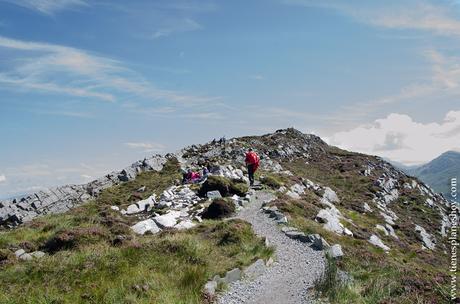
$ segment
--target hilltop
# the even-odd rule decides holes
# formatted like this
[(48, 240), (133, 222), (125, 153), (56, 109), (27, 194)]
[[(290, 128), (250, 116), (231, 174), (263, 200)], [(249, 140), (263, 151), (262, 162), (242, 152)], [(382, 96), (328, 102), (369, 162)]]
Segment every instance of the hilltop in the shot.
[[(199, 303), (215, 299), (202, 289), (215, 275), (226, 276), (228, 270), (247, 267), (260, 259), (268, 265), (271, 259), (278, 260), (280, 247), (274, 248), (262, 238), (258, 226), (247, 224), (254, 216), (258, 222), (267, 214), (279, 224), (279, 231), (310, 246), (336, 244), (342, 254), (324, 257), (326, 267), (320, 278), (313, 278), (318, 297), (328, 297), (331, 303), (443, 303), (449, 300), (449, 250), (447, 239), (450, 227), (448, 202), (418, 179), (410, 176), (378, 157), (346, 151), (326, 144), (321, 138), (291, 128), (264, 135), (225, 139), (189, 146), (174, 154), (152, 156), (84, 185), (69, 185), (43, 191), (23, 198), (0, 202), (0, 223), (3, 227), (0, 236), (1, 270), (0, 302), (5, 303), (40, 302), (84, 303), (90, 301), (101, 303)], [(261, 167), (257, 177), (261, 184), (257, 191), (247, 189), (243, 155), (250, 146), (261, 156)], [(201, 184), (181, 185), (181, 168), (199, 169), (206, 164), (211, 165), (211, 176)], [(211, 204), (221, 204), (221, 209), (238, 215), (232, 219), (208, 218)], [(314, 267), (322, 261), (318, 258), (298, 267)], [(254, 202), (260, 202), (261, 208), (247, 216), (244, 210), (254, 209)], [(269, 193), (271, 199), (262, 203), (256, 196)], [(209, 190), (221, 193), (214, 199), (208, 199)], [(45, 256), (35, 259), (36, 252), (41, 252)], [(229, 283), (230, 290), (242, 291)], [(218, 284), (217, 290), (225, 289), (225, 284)]]

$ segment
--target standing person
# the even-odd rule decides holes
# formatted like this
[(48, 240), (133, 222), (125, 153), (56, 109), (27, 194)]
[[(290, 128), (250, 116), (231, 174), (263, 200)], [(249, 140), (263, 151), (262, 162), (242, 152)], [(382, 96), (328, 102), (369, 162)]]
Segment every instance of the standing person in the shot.
[(249, 179), (250, 181), (250, 186), (253, 186), (254, 182), (254, 174), (256, 171), (259, 165), (260, 160), (258, 155), (250, 148), (246, 154), (246, 157), (245, 162), (247, 166)]

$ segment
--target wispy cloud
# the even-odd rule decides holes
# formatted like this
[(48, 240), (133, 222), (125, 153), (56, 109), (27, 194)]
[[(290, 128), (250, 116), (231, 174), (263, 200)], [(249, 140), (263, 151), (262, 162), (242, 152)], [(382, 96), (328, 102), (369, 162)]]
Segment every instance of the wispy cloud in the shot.
[(351, 17), (360, 22), (376, 26), (394, 29), (411, 29), (428, 31), (439, 35), (460, 36), (460, 21), (451, 11), (452, 7), (447, 1), (443, 4), (435, 5), (425, 1), (361, 1), (357, 2), (353, 1), (327, 0), (320, 1), (308, 0), (282, 0), (284, 4), (297, 5), (311, 7), (321, 7), (327, 9), (332, 9)]
[(82, 118), (88, 119), (89, 118), (94, 118), (94, 115), (90, 113), (84, 112), (69, 111), (61, 110), (48, 111), (42, 110), (37, 110), (32, 112), (41, 115), (63, 116), (67, 117)]
[(40, 12), (41, 13), (51, 15), (59, 11), (76, 8), (77, 7), (88, 6), (87, 1), (81, 0), (0, 0), (1, 1), (10, 3)]
[(165, 147), (163, 144), (148, 142), (127, 142), (129, 143), (125, 143), (125, 145), (131, 148), (135, 149), (139, 149), (143, 151), (144, 152), (159, 152), (164, 151)]
[(153, 101), (171, 102), (184, 104), (193, 103), (203, 103), (218, 100), (219, 97), (198, 96), (183, 94), (179, 92), (159, 88), (132, 70), (126, 67), (119, 61), (93, 54), (83, 50), (59, 45), (10, 39), (0, 36), (0, 54), (3, 49), (13, 49), (17, 51), (15, 58), (10, 58), (10, 65), (0, 73), (0, 86), (34, 91), (68, 95), (95, 99), (112, 102), (117, 100), (118, 96), (126, 97), (131, 96), (143, 97)]
[(171, 24), (169, 26), (165, 27), (159, 29), (154, 31), (150, 38), (155, 39), (168, 36), (175, 33), (180, 33), (193, 31), (202, 29), (203, 28), (200, 24), (193, 20), (189, 18), (184, 18), (186, 19), (176, 20), (172, 20)]

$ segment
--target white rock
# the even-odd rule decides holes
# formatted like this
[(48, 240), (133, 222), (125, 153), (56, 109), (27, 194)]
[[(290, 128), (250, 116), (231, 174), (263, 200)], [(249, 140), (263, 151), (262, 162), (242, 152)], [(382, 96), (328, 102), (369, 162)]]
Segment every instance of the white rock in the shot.
[(385, 245), (379, 237), (375, 235), (371, 235), (370, 239), (368, 241), (375, 246), (376, 246), (384, 250), (385, 251), (389, 251), (390, 249), (389, 247)]
[(425, 247), (432, 250), (435, 248), (435, 244), (433, 240), (432, 240), (433, 238), (424, 228), (418, 225), (415, 226), (415, 231), (418, 232), (422, 239), (422, 240), (424, 247)]
[(395, 225), (395, 223), (392, 216), (389, 215), (383, 212), (380, 212), (380, 215), (384, 218), (385, 222), (389, 224), (390, 225)]
[(141, 221), (132, 226), (131, 228), (134, 232), (138, 234), (143, 235), (147, 232), (151, 232), (153, 234), (157, 233), (161, 230), (152, 219), (146, 219), (148, 220)]
[(394, 230), (392, 226), (388, 224), (386, 224), (385, 227), (389, 234), (391, 236), (396, 239), (399, 239), (397, 235), (396, 235)]
[(392, 189), (389, 193), (385, 194), (383, 198), (384, 198), (385, 203), (388, 204), (398, 199), (399, 197), (399, 193), (397, 189)]
[(343, 256), (344, 255), (342, 249), (341, 245), (337, 244), (336, 244), (332, 246), (327, 250), (327, 253), (333, 258), (338, 258)]
[(24, 260), (31, 260), (33, 259), (32, 255), (28, 253), (25, 253), (21, 255), (20, 254), (19, 259)]
[(327, 187), (325, 187), (324, 194), (323, 193), (323, 198), (327, 199), (330, 202), (334, 203), (339, 202), (339, 199), (336, 193), (331, 188)]
[(180, 212), (178, 211), (169, 211), (169, 212), (163, 215), (157, 216), (152, 219), (162, 228), (170, 228), (175, 226), (177, 222), (177, 220), (180, 216)]
[(324, 223), (323, 228), (329, 231), (331, 231), (341, 235), (344, 233), (344, 228), (340, 221), (341, 216), (339, 211), (337, 209), (329, 208), (327, 209), (321, 209), (318, 213), (316, 217), (316, 219), (320, 222)]
[(110, 208), (113, 210), (118, 211), (121, 209), (117, 206), (111, 206)]
[(175, 225), (174, 228), (181, 230), (184, 229), (189, 229), (195, 226), (197, 224), (195, 224), (190, 220), (184, 220)]
[(389, 233), (385, 227), (379, 224), (378, 225), (377, 223), (376, 228), (382, 231), (387, 237), (389, 234)]
[(41, 258), (46, 255), (45, 254), (45, 253), (41, 251), (37, 251), (30, 253), (32, 257), (33, 256), (35, 258)]
[(26, 253), (24, 249), (20, 249), (16, 251), (15, 252), (16, 257), (18, 257), (18, 258), (22, 255)]
[(369, 204), (365, 202), (363, 205), (363, 207), (366, 213), (367, 212), (373, 212), (373, 209), (368, 205)]
[(301, 198), (299, 194), (296, 193), (289, 190), (290, 191), (286, 192), (286, 196), (287, 195), (292, 198), (295, 199), (299, 199)]
[(434, 203), (434, 202), (431, 198), (427, 198), (426, 200), (426, 204), (431, 207), (433, 207)]
[(130, 215), (135, 214), (141, 212), (141, 211), (137, 205), (135, 204), (131, 204), (131, 206), (130, 204), (126, 210), (126, 214)]
[(157, 196), (154, 194), (144, 200), (138, 201), (136, 204), (138, 208), (141, 212), (150, 210), (155, 204), (156, 202), (155, 197)]

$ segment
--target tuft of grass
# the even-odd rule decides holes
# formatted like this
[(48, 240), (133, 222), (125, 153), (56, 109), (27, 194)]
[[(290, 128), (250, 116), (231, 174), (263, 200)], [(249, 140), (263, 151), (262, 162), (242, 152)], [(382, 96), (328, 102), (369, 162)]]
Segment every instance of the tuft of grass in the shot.
[(280, 187), (284, 185), (283, 181), (277, 176), (273, 174), (265, 174), (264, 172), (264, 175), (260, 177), (260, 182), (264, 185), (276, 190), (280, 188)]

